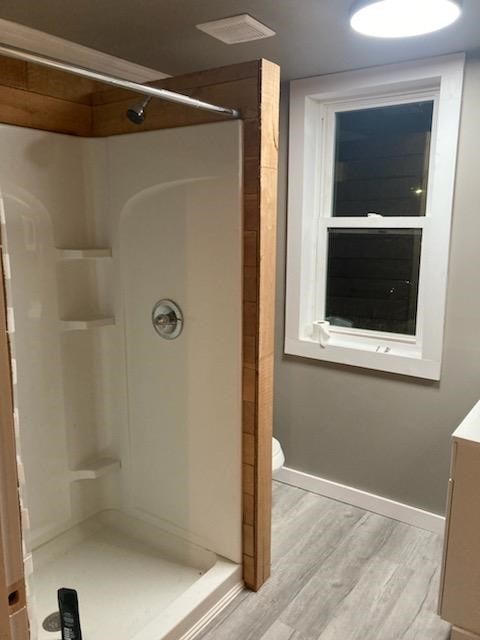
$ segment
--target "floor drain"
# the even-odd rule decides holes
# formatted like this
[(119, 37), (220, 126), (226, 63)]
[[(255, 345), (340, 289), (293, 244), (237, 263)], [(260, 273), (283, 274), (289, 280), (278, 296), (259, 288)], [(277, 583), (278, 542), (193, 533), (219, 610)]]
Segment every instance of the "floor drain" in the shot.
[(46, 617), (43, 621), (42, 626), (44, 630), (51, 632), (57, 632), (61, 630), (60, 612), (54, 612)]

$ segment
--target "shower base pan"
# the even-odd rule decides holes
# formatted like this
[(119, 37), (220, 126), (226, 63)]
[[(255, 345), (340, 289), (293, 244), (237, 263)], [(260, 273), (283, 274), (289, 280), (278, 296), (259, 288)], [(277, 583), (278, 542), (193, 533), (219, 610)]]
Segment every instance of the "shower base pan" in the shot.
[(41, 640), (58, 640), (61, 633), (45, 631), (42, 626), (44, 619), (57, 610), (57, 589), (63, 587), (73, 588), (78, 591), (82, 636), (89, 640), (104, 640), (110, 638), (117, 640), (189, 640), (194, 638), (210, 619), (242, 590), (240, 566), (152, 526), (140, 520), (112, 510), (103, 512), (69, 530), (35, 550), (33, 554), (33, 575), (30, 580), (33, 604), (32, 619), (32, 637)]

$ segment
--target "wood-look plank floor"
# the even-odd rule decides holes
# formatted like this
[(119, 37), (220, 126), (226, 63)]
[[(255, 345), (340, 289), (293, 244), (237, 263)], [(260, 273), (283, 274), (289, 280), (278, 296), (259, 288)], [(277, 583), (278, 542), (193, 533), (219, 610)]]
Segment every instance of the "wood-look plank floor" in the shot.
[(448, 640), (451, 628), (435, 614), (440, 570), (441, 539), (438, 535), (295, 488), (274, 482), (273, 499), (273, 522), (272, 577), (258, 593), (242, 592), (200, 635), (201, 640)]

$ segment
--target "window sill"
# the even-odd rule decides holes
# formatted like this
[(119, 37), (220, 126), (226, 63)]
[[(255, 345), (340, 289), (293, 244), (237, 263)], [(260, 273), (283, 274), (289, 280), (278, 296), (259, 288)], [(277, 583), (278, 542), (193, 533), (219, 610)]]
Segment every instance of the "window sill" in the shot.
[(439, 361), (424, 358), (419, 350), (413, 350), (410, 345), (399, 344), (391, 347), (388, 353), (377, 351), (377, 347), (371, 344), (366, 344), (359, 340), (355, 347), (345, 344), (339, 338), (334, 338), (323, 348), (318, 341), (306, 338), (300, 339), (291, 339), (287, 338), (285, 342), (285, 354), (297, 356), (329, 362), (382, 371), (433, 380), (439, 380), (441, 366)]

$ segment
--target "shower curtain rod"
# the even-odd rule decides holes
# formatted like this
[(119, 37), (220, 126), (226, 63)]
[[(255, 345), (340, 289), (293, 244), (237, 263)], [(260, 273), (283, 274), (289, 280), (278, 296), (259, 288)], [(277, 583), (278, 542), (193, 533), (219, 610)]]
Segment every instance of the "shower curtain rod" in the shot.
[(236, 109), (219, 106), (164, 89), (157, 88), (127, 80), (82, 67), (77, 66), (49, 57), (33, 53), (29, 51), (0, 43), (0, 54), (45, 66), (62, 71), (68, 72), (117, 87), (164, 100), (212, 112), (219, 113), (232, 118), (238, 118), (240, 114)]

